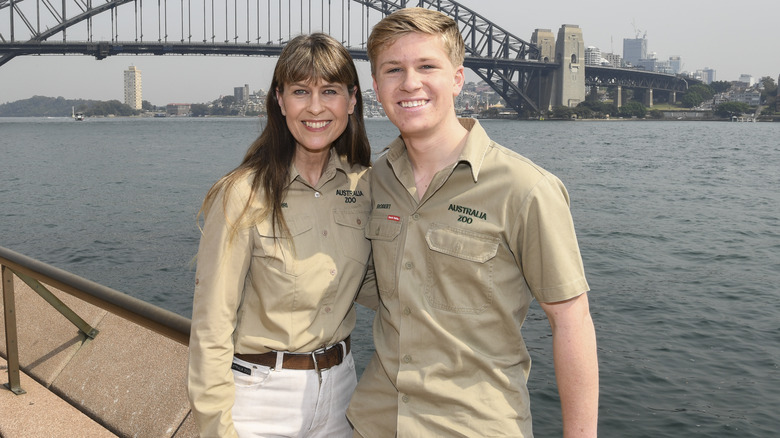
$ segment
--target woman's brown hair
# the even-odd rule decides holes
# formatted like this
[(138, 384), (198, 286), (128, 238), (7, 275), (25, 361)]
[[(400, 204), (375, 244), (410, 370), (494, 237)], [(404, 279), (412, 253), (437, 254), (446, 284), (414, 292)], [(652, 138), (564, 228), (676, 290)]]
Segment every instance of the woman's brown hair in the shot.
[[(355, 109), (350, 116), (344, 133), (335, 140), (332, 146), (337, 154), (345, 156), (350, 164), (370, 165), (371, 151), (365, 129), (361, 91), (358, 75), (352, 58), (341, 43), (324, 33), (315, 33), (308, 35), (300, 35), (288, 42), (281, 54), (275, 68), (273, 78), (266, 97), (267, 123), (259, 137), (252, 143), (239, 166), (216, 182), (207, 193), (199, 213), (206, 215), (218, 194), (224, 191), (223, 204), (226, 210), (230, 190), (239, 179), (254, 171), (249, 198), (237, 220), (231, 224), (231, 238), (248, 218), (250, 223), (266, 219), (270, 215), (275, 236), (279, 230), (283, 236), (290, 234), (283, 216), (281, 206), (289, 180), (289, 172), (295, 155), (296, 141), (289, 130), (279, 104), (276, 91), (282, 92), (286, 84), (301, 82), (306, 83), (316, 83), (320, 81), (345, 84), (356, 99)], [(245, 218), (253, 199), (262, 191), (264, 208), (253, 217)]]

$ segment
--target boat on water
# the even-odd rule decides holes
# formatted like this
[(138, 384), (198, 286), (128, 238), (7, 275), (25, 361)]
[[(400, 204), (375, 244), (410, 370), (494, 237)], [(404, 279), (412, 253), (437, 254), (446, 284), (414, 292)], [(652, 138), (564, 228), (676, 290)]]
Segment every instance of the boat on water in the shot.
[(75, 107), (72, 107), (72, 118), (77, 121), (83, 121), (85, 118), (85, 116), (83, 112), (75, 112)]

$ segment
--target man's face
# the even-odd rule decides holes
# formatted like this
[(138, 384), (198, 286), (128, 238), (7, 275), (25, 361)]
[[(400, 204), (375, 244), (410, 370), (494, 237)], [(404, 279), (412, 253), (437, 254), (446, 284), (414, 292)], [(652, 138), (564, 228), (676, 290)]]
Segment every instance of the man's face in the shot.
[(440, 36), (418, 33), (410, 33), (400, 38), (393, 43), (382, 49), (377, 57), (373, 85), (388, 117), (399, 129), (405, 138), (420, 137), (429, 138), (437, 135), (439, 129), (448, 129), (444, 122), (450, 117), (454, 118), (454, 99), (461, 91), (464, 81), (464, 66), (453, 67)]

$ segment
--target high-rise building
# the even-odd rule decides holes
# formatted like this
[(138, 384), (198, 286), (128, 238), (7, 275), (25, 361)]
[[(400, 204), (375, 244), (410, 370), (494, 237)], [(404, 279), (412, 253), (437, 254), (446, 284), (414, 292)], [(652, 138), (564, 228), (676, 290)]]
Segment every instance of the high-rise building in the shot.
[(658, 60), (654, 58), (644, 58), (636, 61), (634, 64), (635, 67), (639, 67), (645, 70), (653, 72), (657, 71)]
[(602, 55), (604, 60), (607, 62), (609, 66), (613, 67), (618, 68), (622, 67), (622, 63), (623, 61), (621, 56), (617, 54), (613, 53), (605, 53), (603, 54)]
[(752, 87), (756, 83), (754, 77), (748, 74), (741, 74), (738, 81), (741, 83), (745, 84), (750, 87)]
[(599, 48), (592, 46), (590, 46), (585, 49), (585, 65), (601, 65), (602, 61), (602, 57), (601, 52)]
[(680, 56), (670, 56), (669, 59), (669, 64), (672, 74), (678, 74), (682, 72), (682, 60)]
[(715, 70), (708, 67), (705, 67), (701, 72), (702, 81), (708, 84), (712, 83), (712, 82), (716, 81), (716, 72)]
[(633, 65), (637, 65), (639, 60), (647, 58), (647, 39), (643, 37), (644, 38), (624, 39), (623, 42), (623, 56), (624, 62)]
[(249, 97), (249, 87), (247, 83), (242, 87), (234, 87), (234, 97), (237, 103), (244, 103), (248, 101)]
[(141, 70), (134, 66), (130, 66), (127, 70), (124, 71), (124, 103), (134, 109), (138, 110), (142, 109), (142, 93)]

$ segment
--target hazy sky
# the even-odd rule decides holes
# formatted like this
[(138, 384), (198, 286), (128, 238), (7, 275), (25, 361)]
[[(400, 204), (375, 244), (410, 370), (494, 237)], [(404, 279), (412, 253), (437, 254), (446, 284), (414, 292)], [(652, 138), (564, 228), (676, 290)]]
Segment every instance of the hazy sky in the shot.
[[(551, 29), (555, 35), (562, 24), (576, 24), (582, 28), (586, 46), (596, 46), (603, 52), (622, 53), (623, 39), (646, 34), (649, 52), (655, 52), (660, 60), (666, 60), (671, 56), (681, 56), (684, 70), (693, 71), (709, 67), (716, 70), (716, 80), (737, 80), (742, 73), (756, 77), (771, 76), (776, 80), (780, 71), (780, 57), (777, 50), (776, 23), (780, 13), (775, 0), (758, 0), (753, 2), (728, 4), (684, 1), (633, 2), (610, 0), (595, 2), (561, 0), (549, 2), (510, 0), (461, 0), (460, 2), (527, 42), (535, 28)], [(104, 100), (123, 100), (123, 71), (133, 64), (142, 71), (143, 98), (156, 105), (205, 102), (233, 93), (233, 87), (249, 84), (250, 90), (267, 89), (275, 58), (203, 56), (115, 56), (99, 61), (92, 57), (80, 56), (20, 56), (0, 67), (0, 104), (37, 95)], [(371, 87), (368, 63), (358, 62), (363, 89)], [(0, 33), (7, 35), (7, 23), (1, 22)]]

